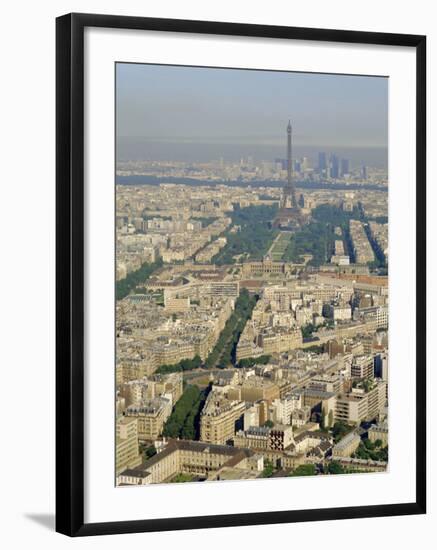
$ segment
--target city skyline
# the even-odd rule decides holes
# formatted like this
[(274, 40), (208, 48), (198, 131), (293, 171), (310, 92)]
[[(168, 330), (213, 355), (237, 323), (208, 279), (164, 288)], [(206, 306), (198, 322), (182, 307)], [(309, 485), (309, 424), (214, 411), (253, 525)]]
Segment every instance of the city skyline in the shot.
[(388, 79), (380, 77), (247, 70), (134, 64), (117, 64), (116, 107), (118, 160), (158, 160), (203, 161), (217, 159), (234, 160), (246, 156), (253, 156), (259, 160), (268, 160), (281, 155), (283, 144), (280, 129), (288, 119), (292, 119), (296, 153), (315, 158), (319, 149), (346, 155), (355, 162), (385, 167), (387, 163), (388, 95)]
[[(115, 385), (115, 482), (116, 486), (278, 478), (386, 472), (389, 459), (389, 335), (388, 171), (371, 164), (357, 163), (339, 151), (340, 137), (353, 139), (352, 125), (370, 140), (377, 128), (376, 120), (363, 122), (363, 92), (330, 82), (338, 134), (311, 159), (299, 153), (299, 139), (326, 131), (307, 110), (320, 111), (327, 105), (319, 96), (324, 90), (313, 91), (315, 80), (304, 75), (310, 101), (305, 103), (303, 89), (294, 97), (306, 110), (283, 117), (284, 105), (270, 111), (273, 120), (248, 116), (278, 91), (250, 87), (260, 76), (236, 71), (215, 72), (212, 81), (202, 81), (207, 73), (195, 72), (204, 102), (194, 102), (192, 68), (176, 84), (168, 69), (148, 76), (149, 93), (144, 95), (144, 81), (137, 79), (136, 102), (130, 97), (129, 117), (117, 101), (118, 116), (132, 133), (145, 128), (161, 147), (154, 152), (146, 141), (141, 160), (118, 160), (116, 169), (115, 294), (116, 344)], [(178, 161), (175, 157), (183, 142), (199, 154), (201, 133), (210, 127), (216, 132), (207, 139), (216, 159), (203, 162)], [(242, 151), (236, 131), (246, 121), (249, 154), (231, 162), (221, 154), (220, 140), (228, 140), (235, 153)], [(262, 162), (254, 156), (255, 146), (265, 153), (266, 143), (278, 149), (276, 156)], [(375, 114), (382, 109), (372, 91), (365, 94)], [(232, 89), (222, 96), (222, 75), (231, 76)], [(272, 90), (278, 83), (278, 73), (262, 73), (261, 80), (269, 76)], [(244, 83), (250, 101), (245, 107), (238, 102), (242, 93)], [(156, 97), (161, 89), (167, 90), (162, 102)], [(354, 91), (357, 95), (353, 102), (344, 99)], [(127, 91), (135, 85), (122, 79)], [(295, 87), (302, 75), (292, 75)], [(235, 102), (225, 103), (231, 94)]]

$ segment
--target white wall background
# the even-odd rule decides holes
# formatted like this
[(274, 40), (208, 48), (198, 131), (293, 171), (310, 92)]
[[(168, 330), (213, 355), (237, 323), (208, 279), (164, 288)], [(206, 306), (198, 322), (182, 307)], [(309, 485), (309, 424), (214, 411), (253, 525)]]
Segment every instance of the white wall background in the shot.
[[(434, 1), (420, 0), (406, 4), (396, 0), (357, 2), (346, 0), (310, 0), (296, 3), (277, 0), (213, 0), (206, 2), (191, 0), (163, 0), (155, 4), (132, 0), (99, 2), (95, 0), (60, 0), (56, 2), (10, 2), (2, 8), (0, 110), (0, 127), (2, 131), (0, 205), (1, 264), (0, 309), (1, 316), (2, 422), (0, 483), (1, 522), (0, 539), (5, 548), (38, 547), (49, 549), (75, 547), (115, 548), (121, 545), (158, 545), (162, 548), (233, 548), (244, 543), (255, 549), (274, 546), (299, 547), (334, 544), (339, 549), (366, 549), (370, 547), (413, 548), (429, 540), (431, 548), (435, 538), (433, 524), (437, 520), (436, 475), (429, 469), (429, 512), (426, 516), (357, 520), (333, 522), (103, 537), (73, 540), (54, 533), (54, 284), (54, 235), (55, 67), (55, 16), (71, 11), (210, 20), (424, 34), (428, 35), (428, 146), (429, 156), (428, 179), (429, 205), (437, 202), (437, 169), (433, 154), (437, 147), (436, 105), (431, 99), (437, 95), (437, 34)], [(429, 464), (436, 450), (436, 411), (429, 406)], [(437, 383), (433, 360), (435, 354), (429, 349), (429, 396)], [(437, 263), (429, 245), (429, 281), (437, 276)], [(436, 215), (432, 218), (428, 229), (429, 241), (437, 229)], [(436, 310), (436, 295), (430, 297), (429, 312)]]

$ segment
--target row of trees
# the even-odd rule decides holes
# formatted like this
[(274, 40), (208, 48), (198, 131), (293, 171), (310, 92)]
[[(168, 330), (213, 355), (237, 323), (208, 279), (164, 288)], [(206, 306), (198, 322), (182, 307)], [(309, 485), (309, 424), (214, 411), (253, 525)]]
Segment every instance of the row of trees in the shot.
[(268, 250), (279, 231), (271, 227), (271, 221), (275, 217), (277, 210), (277, 205), (260, 205), (241, 208), (234, 206), (234, 210), (231, 214), (232, 222), (233, 226), (239, 226), (240, 230), (236, 232), (228, 230), (225, 234), (228, 243), (221, 250), (212, 260), (216, 265), (235, 264), (234, 256), (245, 255), (251, 259), (261, 259)]
[(316, 475), (320, 474), (323, 475), (333, 475), (353, 473), (352, 471), (342, 466), (338, 461), (333, 460), (322, 466), (320, 466), (320, 472), (314, 464), (304, 464), (297, 467), (288, 477), (294, 477)]
[(235, 364), (235, 350), (241, 334), (248, 319), (251, 317), (252, 311), (257, 301), (257, 297), (250, 295), (247, 289), (242, 289), (239, 296), (236, 301), (234, 310), (231, 316), (228, 320), (214, 348), (205, 361), (205, 367), (211, 368), (216, 366), (220, 368), (225, 368), (230, 364)]
[[(332, 460), (323, 465), (321, 464), (317, 465), (312, 463), (300, 465), (287, 475), (290, 477), (314, 476), (317, 475), (334, 475), (355, 473), (356, 470), (342, 466), (340, 462)], [(265, 465), (261, 477), (265, 478), (272, 477), (275, 471), (273, 464), (269, 461), (265, 461)]]
[(384, 447), (381, 440), (377, 440), (373, 442), (368, 439), (365, 439), (361, 441), (359, 446), (355, 452), (352, 456), (361, 459), (388, 462), (388, 446)]
[(269, 363), (271, 356), (269, 355), (263, 355), (259, 357), (254, 357), (242, 359), (236, 364), (236, 367), (241, 368), (246, 368), (251, 367), (255, 365), (264, 365), (268, 363)]
[(369, 262), (369, 267), (372, 269), (387, 269), (387, 260), (385, 255), (383, 251), (378, 243), (375, 239), (370, 229), (370, 225), (365, 225), (365, 229), (367, 237), (372, 247), (373, 251), (375, 255), (375, 259), (373, 262)]
[[(208, 356), (204, 363), (197, 354), (193, 359), (184, 359), (175, 364), (166, 364), (159, 366), (156, 372), (162, 374), (187, 371), (203, 367), (210, 368), (216, 367), (224, 368), (230, 364), (235, 362), (235, 350), (241, 333), (247, 321), (250, 317), (257, 300), (257, 296), (251, 296), (246, 289), (242, 289), (239, 296), (236, 301), (234, 311), (228, 320), (213, 349)], [(237, 366), (249, 366), (256, 363), (266, 364), (271, 356), (263, 356), (259, 358), (249, 359), (247, 364)]]
[(116, 299), (120, 300), (125, 297), (139, 285), (145, 283), (152, 273), (163, 265), (163, 261), (160, 257), (156, 262), (150, 263), (143, 263), (139, 269), (131, 272), (123, 279), (116, 282)]
[(332, 226), (328, 224), (317, 222), (312, 222), (301, 227), (292, 237), (283, 256), (284, 261), (300, 263), (304, 254), (310, 254), (313, 256), (309, 264), (314, 266), (318, 266), (322, 264), (326, 263), (328, 254), (333, 246), (334, 235)]
[(325, 204), (320, 205), (312, 211), (312, 216), (316, 221), (327, 224), (331, 229), (337, 226), (341, 227), (343, 236), (346, 252), (350, 257), (352, 263), (355, 262), (355, 256), (349, 230), (349, 221), (352, 219), (359, 220), (365, 223), (365, 230), (376, 257), (375, 261), (369, 262), (369, 266), (372, 271), (377, 270), (379, 274), (387, 274), (387, 261), (384, 253), (370, 232), (370, 228), (366, 223), (372, 220), (381, 223), (388, 223), (388, 217), (384, 216), (373, 218), (368, 218), (365, 214), (360, 202), (354, 207), (352, 212), (346, 212), (339, 208), (333, 205)]
[(289, 477), (307, 476), (311, 475), (315, 475), (318, 473), (314, 464), (301, 464), (303, 465), (299, 465), (294, 471), (290, 473)]
[(345, 223), (341, 225), (341, 227), (343, 236), (343, 240), (346, 254), (349, 256), (350, 260), (351, 263), (355, 263), (356, 261), (355, 251), (350, 233), (350, 228), (349, 223)]
[(159, 366), (156, 372), (160, 374), (168, 374), (174, 372), (181, 372), (195, 369), (201, 367), (203, 363), (200, 356), (196, 355), (193, 359), (184, 359), (176, 364), (166, 364)]
[(167, 437), (195, 440), (199, 439), (199, 424), (200, 414), (207, 396), (210, 390), (210, 386), (201, 391), (196, 385), (187, 385), (181, 397), (176, 403), (170, 416), (164, 426), (163, 435)]
[[(345, 468), (337, 461), (330, 461), (326, 464), (317, 466), (313, 463), (305, 464), (301, 464), (290, 473), (289, 472), (288, 477), (295, 477), (321, 475), (330, 475), (350, 473), (350, 471)], [(261, 477), (266, 478), (272, 477), (275, 471), (275, 467), (271, 461), (267, 460), (264, 463), (264, 468)]]
[(333, 229), (338, 226), (342, 228), (343, 235), (343, 239), (348, 254), (353, 256), (349, 235), (349, 221), (352, 219), (366, 221), (361, 205), (355, 206), (352, 212), (347, 212), (336, 206), (328, 204), (322, 204), (313, 209), (312, 214), (313, 221), (303, 227), (293, 235), (283, 257), (285, 261), (300, 262), (303, 254), (312, 254), (313, 257), (309, 265), (318, 266), (326, 262), (334, 249), (334, 243), (337, 238)]
[(347, 225), (351, 219), (366, 221), (361, 205), (355, 206), (351, 212), (346, 211), (334, 205), (326, 204), (321, 204), (312, 210), (312, 217), (319, 222), (331, 225), (332, 226), (341, 226), (346, 223)]

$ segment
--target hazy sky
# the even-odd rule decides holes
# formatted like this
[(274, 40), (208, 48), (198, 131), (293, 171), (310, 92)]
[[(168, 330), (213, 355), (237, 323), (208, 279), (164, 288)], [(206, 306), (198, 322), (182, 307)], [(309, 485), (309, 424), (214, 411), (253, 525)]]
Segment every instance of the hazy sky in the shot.
[(174, 159), (187, 156), (187, 160), (196, 160), (196, 150), (215, 158), (226, 156), (229, 149), (237, 154), (254, 152), (268, 156), (283, 148), (285, 127), (290, 117), (293, 127), (293, 144), (299, 148), (374, 148), (387, 147), (388, 82), (387, 78), (339, 75), (183, 67), (135, 64), (117, 64), (116, 99), (118, 158), (137, 158), (144, 150), (144, 158)]

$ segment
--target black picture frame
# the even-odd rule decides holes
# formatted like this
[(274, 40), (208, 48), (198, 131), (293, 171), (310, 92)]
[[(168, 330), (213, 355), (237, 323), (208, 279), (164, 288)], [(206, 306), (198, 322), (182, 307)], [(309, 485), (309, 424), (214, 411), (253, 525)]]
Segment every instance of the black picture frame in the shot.
[[(68, 14), (56, 19), (56, 131), (57, 135), (56, 158), (56, 274), (57, 278), (56, 301), (56, 531), (71, 536), (78, 536), (251, 525), (419, 514), (426, 512), (426, 380), (425, 376), (426, 346), (426, 314), (425, 310), (426, 286), (426, 189), (426, 36), (244, 24), (88, 14)], [(416, 377), (416, 501), (397, 504), (270, 512), (155, 519), (101, 523), (84, 523), (84, 216), (84, 31), (85, 27), (97, 27), (221, 35), (384, 45), (415, 48), (417, 62), (416, 85), (416, 195), (417, 199), (416, 278), (416, 324), (417, 328)]]

